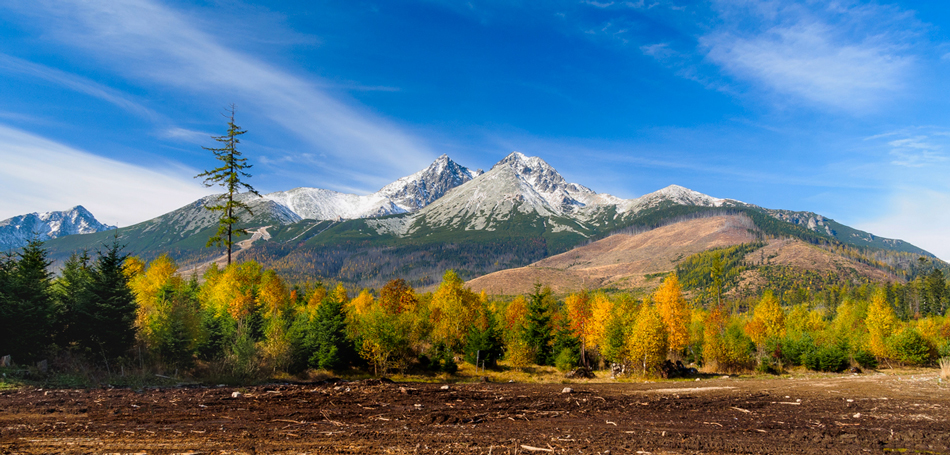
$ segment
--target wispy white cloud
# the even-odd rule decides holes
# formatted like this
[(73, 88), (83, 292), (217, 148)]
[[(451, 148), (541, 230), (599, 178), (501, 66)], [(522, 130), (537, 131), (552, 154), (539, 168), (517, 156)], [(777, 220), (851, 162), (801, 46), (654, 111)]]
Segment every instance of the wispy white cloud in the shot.
[(134, 114), (154, 119), (158, 117), (156, 113), (135, 101), (123, 93), (82, 77), (5, 54), (0, 53), (0, 71), (19, 74), (52, 82), (78, 92), (101, 99)]
[(17, 196), (0, 198), (0, 219), (38, 211), (64, 210), (79, 205), (85, 206), (102, 222), (122, 226), (136, 223), (163, 214), (210, 193), (191, 177), (196, 171), (170, 167), (166, 169), (145, 168), (104, 158), (4, 125), (0, 125), (0, 194)]
[(170, 127), (159, 132), (159, 136), (164, 138), (171, 139), (194, 144), (206, 145), (209, 141), (209, 137), (218, 135), (206, 132), (197, 131), (179, 127)]
[(194, 93), (235, 100), (242, 107), (261, 113), (333, 159), (329, 166), (357, 162), (363, 163), (365, 172), (409, 171), (427, 163), (432, 154), (421, 141), (401, 131), (399, 127), (353, 103), (346, 103), (320, 89), (322, 82), (312, 78), (299, 76), (271, 65), (259, 58), (228, 47), (222, 39), (205, 32), (182, 14), (150, 0), (130, 0), (121, 2), (98, 0), (64, 2), (40, 0), (18, 10), (23, 14), (39, 16), (51, 35), (65, 43), (83, 48), (93, 56), (111, 63), (115, 69), (137, 80), (166, 85)]
[[(922, 173), (918, 170), (913, 173), (918, 184), (924, 175), (929, 176), (944, 171), (943, 166), (950, 163), (950, 156), (946, 155), (950, 147), (950, 129), (934, 126), (913, 126), (895, 130), (889, 131), (864, 138), (865, 142), (876, 143), (880, 150), (885, 150), (891, 161), (882, 161), (890, 165), (905, 168), (926, 168), (927, 172)], [(893, 178), (893, 172), (887, 170), (887, 174)], [(945, 180), (941, 175), (940, 179)], [(909, 182), (900, 182), (904, 184)]]
[[(827, 5), (813, 6), (795, 2), (774, 1), (770, 2), (724, 2), (720, 4), (721, 25), (699, 39), (709, 61), (719, 66), (728, 74), (774, 92), (793, 96), (815, 105), (854, 112), (875, 107), (906, 88), (915, 60), (909, 42), (913, 41), (914, 30), (920, 26), (912, 17), (891, 7)], [(749, 27), (749, 23), (762, 24)]]
[(896, 165), (910, 167), (919, 167), (941, 163), (948, 161), (948, 157), (942, 153), (943, 146), (933, 141), (927, 136), (918, 136), (909, 138), (899, 139), (888, 142), (888, 145), (892, 147), (890, 154), (895, 158), (891, 163)]

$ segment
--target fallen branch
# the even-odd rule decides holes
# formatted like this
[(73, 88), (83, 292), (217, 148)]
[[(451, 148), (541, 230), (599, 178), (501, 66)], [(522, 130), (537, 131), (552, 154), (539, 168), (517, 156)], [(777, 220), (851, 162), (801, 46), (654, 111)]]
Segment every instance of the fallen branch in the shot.
[(271, 421), (276, 422), (282, 422), (296, 424), (303, 424), (306, 422), (302, 422), (286, 419), (274, 419)]
[(533, 452), (554, 452), (554, 450), (552, 449), (542, 448), (525, 445), (521, 445), (520, 447), (525, 450)]
[(753, 412), (749, 410), (736, 407), (732, 407), (730, 408), (744, 413), (750, 413)]
[(334, 420), (330, 419), (327, 414), (326, 411), (322, 411), (322, 413), (326, 420), (332, 424), (336, 425), (337, 426), (342, 426), (345, 425), (341, 422)]

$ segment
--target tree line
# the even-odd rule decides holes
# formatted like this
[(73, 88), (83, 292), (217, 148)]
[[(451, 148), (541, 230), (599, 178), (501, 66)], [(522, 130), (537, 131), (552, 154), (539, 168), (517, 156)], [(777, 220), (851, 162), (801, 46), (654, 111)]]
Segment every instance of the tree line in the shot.
[[(500, 362), (514, 368), (551, 364), (564, 371), (583, 365), (596, 369), (622, 363), (635, 374), (656, 375), (666, 360), (681, 360), (712, 371), (778, 371), (800, 365), (814, 370), (840, 371), (851, 366), (927, 365), (950, 353), (950, 319), (947, 315), (947, 282), (936, 272), (921, 276), (921, 311), (908, 312), (906, 302), (918, 285), (864, 285), (837, 290), (834, 297), (807, 289), (788, 295), (766, 290), (756, 297), (736, 297), (716, 292), (685, 292), (676, 273), (668, 275), (655, 291), (638, 295), (597, 291), (573, 293), (559, 298), (538, 283), (532, 293), (499, 299), (471, 291), (454, 271), (447, 271), (432, 292), (418, 292), (403, 279), (393, 279), (380, 288), (349, 292), (343, 285), (318, 282), (290, 286), (277, 273), (251, 261), (211, 268), (202, 276), (181, 277), (174, 261), (165, 255), (148, 262), (124, 255), (116, 242), (91, 257), (84, 252), (69, 258), (59, 276), (52, 276), (41, 242), (33, 242), (21, 251), (0, 261), (0, 355), (10, 354), (19, 363), (66, 356), (111, 369), (136, 367), (240, 382), (283, 374), (299, 374), (308, 370), (361, 371), (382, 375), (398, 372), (455, 372), (461, 360), (490, 369)], [(704, 285), (718, 286), (715, 279)]]

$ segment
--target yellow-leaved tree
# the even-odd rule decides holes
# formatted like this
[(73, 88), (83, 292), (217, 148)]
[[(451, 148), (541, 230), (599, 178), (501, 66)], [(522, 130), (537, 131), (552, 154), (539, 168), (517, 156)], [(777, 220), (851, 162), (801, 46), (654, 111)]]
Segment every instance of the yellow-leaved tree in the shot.
[(690, 308), (682, 293), (681, 286), (676, 275), (672, 274), (666, 278), (653, 295), (653, 300), (665, 326), (668, 334), (668, 349), (677, 356), (689, 343)]
[(149, 349), (155, 348), (158, 344), (167, 307), (166, 299), (160, 297), (160, 291), (166, 287), (177, 288), (181, 280), (177, 275), (177, 265), (166, 253), (151, 261), (147, 268), (141, 261), (137, 261), (134, 272), (130, 269), (126, 269), (128, 273), (135, 273), (130, 282), (131, 287), (138, 307), (136, 321), (139, 336)]
[(785, 319), (785, 313), (780, 305), (778, 300), (770, 290), (763, 293), (758, 303), (754, 308), (752, 320), (745, 327), (745, 332), (749, 336), (759, 349), (762, 349), (766, 341), (784, 337), (786, 332)]
[(648, 375), (655, 374), (666, 359), (669, 348), (667, 326), (656, 306), (652, 305), (645, 301), (641, 307), (631, 332), (627, 339), (627, 351), (634, 369)]
[(898, 321), (894, 312), (886, 300), (886, 295), (883, 289), (879, 289), (872, 294), (865, 321), (869, 336), (868, 341), (869, 352), (873, 355), (880, 358), (890, 357), (889, 349), (886, 343), (886, 339), (892, 335), (898, 328)]
[(603, 355), (601, 348), (605, 344), (609, 322), (613, 316), (614, 304), (603, 292), (598, 292), (591, 297), (591, 312), (588, 324), (589, 327), (587, 331), (586, 346), (589, 351), (596, 351), (598, 354)]
[(454, 271), (450, 270), (444, 274), (442, 282), (432, 297), (429, 307), (432, 325), (431, 340), (437, 343), (441, 342), (454, 351), (459, 352), (463, 344), (469, 328), (474, 322), (477, 316), (481, 301), (479, 295), (464, 286), (463, 282)]

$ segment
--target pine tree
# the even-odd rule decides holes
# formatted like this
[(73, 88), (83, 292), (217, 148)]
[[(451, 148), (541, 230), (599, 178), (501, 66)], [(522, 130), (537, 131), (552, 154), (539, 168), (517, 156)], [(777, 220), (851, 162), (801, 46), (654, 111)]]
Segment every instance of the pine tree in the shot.
[(314, 368), (332, 370), (340, 368), (352, 363), (355, 355), (352, 345), (346, 335), (346, 318), (343, 309), (345, 304), (334, 299), (327, 298), (317, 307), (315, 316), (311, 322), (305, 342), (309, 349), (310, 353), (308, 364)]
[(226, 193), (219, 198), (217, 205), (205, 207), (212, 212), (222, 212), (217, 233), (208, 240), (206, 246), (226, 246), (227, 250), (228, 264), (232, 263), (232, 255), (233, 237), (247, 234), (246, 229), (235, 229), (234, 225), (240, 222), (238, 210), (244, 210), (254, 216), (248, 204), (236, 198), (242, 189), (259, 196), (259, 192), (241, 180), (252, 176), (244, 170), (252, 167), (237, 149), (237, 145), (240, 141), (239, 136), (245, 134), (247, 130), (241, 130), (234, 122), (234, 104), (230, 108), (230, 115), (227, 134), (223, 136), (213, 136), (213, 139), (224, 145), (220, 148), (206, 147), (201, 148), (212, 152), (216, 158), (223, 163), (220, 167), (198, 174), (196, 178), (205, 177), (204, 183), (205, 187), (218, 186), (224, 187)]
[(6, 291), (0, 295), (0, 333), (0, 355), (11, 354), (15, 360), (26, 362), (37, 361), (47, 348), (52, 340), (55, 306), (52, 290), (51, 275), (48, 270), (50, 263), (42, 241), (30, 241), (14, 258), (8, 258), (3, 267), (2, 280)]
[(55, 281), (54, 289), (60, 304), (57, 325), (58, 345), (64, 347), (79, 344), (83, 340), (88, 340), (91, 336), (88, 320), (88, 314), (91, 297), (89, 290), (92, 279), (93, 272), (91, 260), (86, 250), (78, 254), (74, 254), (65, 262), (60, 278)]
[(551, 342), (553, 337), (552, 332), (550, 306), (547, 301), (551, 290), (547, 288), (542, 289), (541, 283), (536, 283), (534, 292), (528, 296), (527, 311), (525, 323), (521, 338), (524, 343), (532, 349), (534, 363), (540, 365), (549, 365), (553, 359)]
[(129, 283), (129, 277), (124, 273), (123, 265), (128, 256), (121, 253), (122, 247), (116, 238), (104, 251), (99, 252), (93, 271), (93, 275), (89, 290), (92, 299), (89, 309), (91, 319), (92, 339), (96, 346), (96, 351), (107, 359), (112, 359), (122, 356), (134, 344), (135, 336), (136, 302)]
[(466, 336), (465, 353), (465, 359), (468, 363), (490, 366), (494, 366), (504, 353), (502, 337), (498, 327), (496, 319), (488, 303), (483, 301), (479, 317), (470, 327)]

